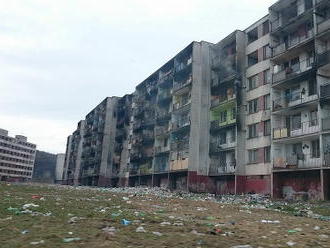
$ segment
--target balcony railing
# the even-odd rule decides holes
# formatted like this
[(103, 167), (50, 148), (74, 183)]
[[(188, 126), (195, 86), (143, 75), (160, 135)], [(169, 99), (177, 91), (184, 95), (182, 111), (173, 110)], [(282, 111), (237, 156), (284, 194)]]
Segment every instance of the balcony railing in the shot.
[(219, 153), (227, 149), (235, 148), (236, 144), (236, 143), (235, 139), (227, 139), (225, 143), (216, 142), (212, 142), (210, 145), (210, 153)]
[(165, 126), (159, 126), (155, 128), (155, 136), (159, 136), (168, 134), (169, 132), (169, 126), (167, 125)]
[(320, 127), (317, 119), (313, 120), (299, 123), (297, 123), (297, 127), (293, 128), (287, 127), (287, 126), (276, 128), (273, 129), (273, 138), (275, 139), (279, 139), (291, 137), (295, 137), (316, 133), (320, 131)]
[(288, 43), (284, 43), (284, 42), (273, 48), (273, 57), (281, 54), (285, 52), (291, 48), (297, 45), (302, 43), (312, 37), (313, 37), (313, 30), (309, 30), (306, 34), (302, 36), (298, 36), (290, 39)]
[(316, 168), (321, 167), (322, 163), (322, 161), (319, 155), (320, 154), (315, 154), (316, 156), (311, 155), (313, 154), (306, 154), (300, 153), (302, 154), (295, 154), (284, 157), (276, 156), (276, 159), (275, 157), (273, 162), (274, 166), (274, 169), (297, 169)]
[(323, 131), (327, 131), (330, 130), (330, 117), (326, 118), (323, 118), (322, 121), (322, 129)]
[(223, 104), (235, 99), (236, 97), (236, 95), (234, 94), (230, 96), (227, 96), (229, 95), (224, 96), (214, 99), (211, 100), (211, 106), (212, 108), (221, 104)]
[[(310, 69), (314, 66), (314, 63), (312, 58), (309, 59), (293, 65), (282, 70), (278, 72), (273, 74), (273, 84), (275, 84), (279, 82), (291, 79), (297, 76)], [(304, 63), (306, 63), (306, 65), (307, 65), (305, 70), (303, 70), (301, 65)]]
[(180, 129), (185, 127), (189, 127), (190, 125), (190, 119), (189, 117), (185, 117), (181, 119), (180, 119), (175, 122), (172, 123), (172, 131), (176, 131)]
[(176, 82), (174, 82), (173, 89), (174, 92), (186, 87), (187, 86), (189, 86), (192, 82), (192, 76), (190, 75), (188, 79), (184, 81)]
[(167, 101), (170, 101), (172, 97), (171, 91), (167, 91), (160, 93), (158, 96), (158, 101), (159, 103)]
[(189, 149), (189, 142), (187, 139), (186, 141), (182, 141), (172, 142), (170, 145), (171, 152), (172, 151), (180, 151), (184, 150)]
[(211, 130), (217, 130), (217, 129), (232, 125), (234, 125), (236, 123), (236, 119), (231, 119), (227, 118), (226, 121), (215, 120), (211, 121)]
[(189, 99), (185, 101), (180, 103), (174, 103), (173, 106), (173, 111), (174, 111), (185, 108), (186, 107), (191, 104), (191, 99)]
[(168, 167), (168, 162), (164, 163), (166, 162), (162, 163), (157, 163), (156, 161), (154, 168), (155, 166), (154, 171), (156, 173), (168, 172), (169, 166)]
[[(229, 162), (220, 162), (219, 164), (211, 164), (210, 167), (209, 171), (209, 175), (216, 175), (227, 174), (231, 174), (235, 173), (236, 163), (235, 161), (231, 161)], [(219, 160), (221, 161), (221, 159)]]
[(170, 147), (158, 146), (156, 147), (155, 148), (155, 154), (165, 153), (170, 151)]
[(295, 106), (313, 101), (318, 99), (318, 95), (316, 94), (308, 96), (307, 93), (303, 94), (301, 93), (303, 92), (298, 92), (286, 97), (280, 97), (273, 101), (273, 111), (276, 111), (284, 109)]

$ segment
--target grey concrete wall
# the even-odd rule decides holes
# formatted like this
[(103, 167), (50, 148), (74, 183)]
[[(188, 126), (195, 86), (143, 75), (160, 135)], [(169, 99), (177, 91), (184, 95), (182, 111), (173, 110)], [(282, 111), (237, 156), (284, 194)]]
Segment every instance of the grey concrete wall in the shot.
[(63, 176), (64, 165), (65, 159), (65, 154), (57, 154), (56, 157), (56, 165), (55, 176), (55, 180), (58, 181), (62, 180)]
[(102, 148), (101, 162), (99, 175), (105, 177), (109, 178), (111, 175), (112, 170), (113, 158), (115, 142), (116, 126), (117, 120), (116, 115), (116, 111), (118, 99), (117, 97), (111, 97), (107, 99), (106, 112), (106, 116), (105, 121)]

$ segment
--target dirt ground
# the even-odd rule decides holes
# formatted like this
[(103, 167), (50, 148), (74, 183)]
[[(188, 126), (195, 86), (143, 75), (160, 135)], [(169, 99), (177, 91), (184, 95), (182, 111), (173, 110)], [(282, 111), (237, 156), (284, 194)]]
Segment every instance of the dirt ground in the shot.
[(291, 213), (287, 213), (266, 209), (259, 209), (245, 203), (229, 204), (205, 200), (198, 200), (187, 197), (166, 197), (161, 194), (126, 194), (99, 189), (16, 184), (0, 184), (0, 248), (31, 247), (126, 247), (244, 247), (330, 247), (330, 221), (295, 216)]

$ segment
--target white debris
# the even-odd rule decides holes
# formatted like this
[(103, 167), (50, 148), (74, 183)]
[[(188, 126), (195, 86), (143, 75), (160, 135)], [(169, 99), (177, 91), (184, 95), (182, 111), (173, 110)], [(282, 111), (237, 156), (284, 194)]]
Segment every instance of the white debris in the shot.
[(136, 232), (144, 232), (145, 234), (146, 230), (143, 228), (145, 227), (139, 226), (140, 227), (136, 228)]

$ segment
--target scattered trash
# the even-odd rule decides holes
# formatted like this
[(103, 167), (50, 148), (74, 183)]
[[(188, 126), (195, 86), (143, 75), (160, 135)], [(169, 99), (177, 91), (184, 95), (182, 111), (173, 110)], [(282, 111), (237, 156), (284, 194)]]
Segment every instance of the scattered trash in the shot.
[(315, 231), (320, 230), (320, 227), (319, 226), (315, 226), (313, 229), (313, 230), (317, 230)]
[(196, 230), (192, 230), (191, 233), (192, 234), (194, 234), (200, 236), (206, 235), (205, 234), (197, 232)]
[(44, 198), (42, 196), (38, 195), (32, 195), (32, 197), (30, 198), (35, 199), (39, 199)]
[(172, 224), (175, 226), (181, 226), (185, 225), (181, 222), (176, 222)]
[(63, 238), (63, 242), (66, 243), (73, 242), (74, 241), (78, 241), (82, 239), (78, 237), (74, 237), (76, 238)]
[(169, 222), (163, 222), (159, 224), (162, 226), (171, 225), (171, 223)]
[(22, 233), (20, 234), (24, 234), (22, 235), (29, 233), (29, 230), (24, 230), (20, 232)]
[(121, 222), (121, 224), (126, 225), (130, 225), (131, 223), (131, 221), (124, 219), (122, 219)]
[(252, 248), (252, 246), (250, 245), (239, 245), (235, 246), (230, 247), (232, 248)]
[(46, 242), (43, 240), (39, 240), (41, 241), (35, 241), (29, 243), (32, 245), (36, 245), (43, 244)]
[(207, 209), (208, 208), (201, 207), (197, 207), (197, 211), (206, 211)]
[(128, 201), (130, 199), (127, 197), (123, 197), (121, 198), (125, 201)]
[(24, 204), (22, 207), (22, 209), (35, 208), (39, 207), (39, 205), (31, 203), (27, 204)]
[(155, 235), (158, 236), (162, 236), (163, 234), (159, 232), (151, 232)]
[(261, 223), (265, 223), (274, 224), (278, 224), (281, 222), (278, 220), (273, 221), (271, 220), (261, 220)]
[(110, 235), (115, 235), (116, 229), (115, 227), (106, 227), (101, 230)]
[(293, 246), (297, 244), (296, 243), (292, 241), (288, 241), (286, 244), (289, 246)]
[(208, 216), (204, 219), (209, 220), (215, 220), (215, 217), (211, 216)]
[(289, 232), (287, 233), (292, 234), (297, 232), (297, 230), (293, 229), (291, 229), (287, 231)]
[(140, 227), (136, 228), (136, 232), (145, 232), (147, 231), (143, 228), (145, 227), (139, 226)]
[(69, 235), (73, 235), (73, 232), (68, 232)]
[(328, 239), (330, 237), (328, 235), (322, 234), (318, 236), (322, 239)]

